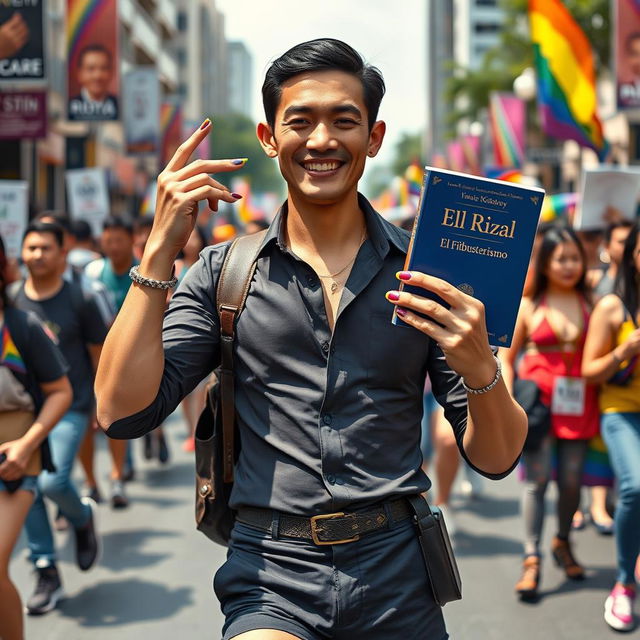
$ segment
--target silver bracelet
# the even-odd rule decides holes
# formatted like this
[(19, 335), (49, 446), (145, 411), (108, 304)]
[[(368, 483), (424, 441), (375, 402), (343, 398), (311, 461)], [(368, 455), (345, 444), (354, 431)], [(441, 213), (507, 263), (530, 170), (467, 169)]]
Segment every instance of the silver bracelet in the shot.
[(465, 390), (470, 394), (477, 395), (486, 393), (493, 389), (498, 383), (502, 376), (502, 369), (500, 361), (497, 356), (493, 355), (497, 365), (497, 368), (495, 376), (492, 382), (485, 386), (481, 388), (470, 388), (465, 382), (463, 377), (462, 384)]
[(158, 280), (142, 276), (139, 272), (137, 266), (132, 266), (129, 272), (129, 276), (132, 281), (143, 286), (151, 287), (151, 288), (167, 290), (175, 287), (178, 281), (177, 277), (173, 276), (170, 280)]

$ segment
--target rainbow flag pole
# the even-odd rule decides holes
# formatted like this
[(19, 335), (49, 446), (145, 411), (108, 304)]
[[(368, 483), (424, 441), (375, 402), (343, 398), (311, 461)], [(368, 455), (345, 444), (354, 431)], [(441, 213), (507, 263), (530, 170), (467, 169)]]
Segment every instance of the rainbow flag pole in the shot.
[(590, 43), (561, 0), (529, 0), (528, 8), (538, 87), (538, 102), (543, 129), (549, 136), (564, 140), (571, 139), (595, 151), (601, 161), (605, 159), (610, 148), (604, 136), (601, 122), (597, 114), (596, 82), (593, 55)]

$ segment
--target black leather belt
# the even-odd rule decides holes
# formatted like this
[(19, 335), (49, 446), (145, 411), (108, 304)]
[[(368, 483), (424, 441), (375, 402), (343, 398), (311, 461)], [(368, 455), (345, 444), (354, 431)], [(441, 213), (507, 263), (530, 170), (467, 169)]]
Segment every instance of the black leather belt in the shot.
[[(391, 523), (411, 517), (414, 513), (405, 498), (388, 502), (381, 506), (364, 511), (347, 513), (341, 512), (305, 517), (281, 514), (278, 516), (277, 535), (311, 540), (317, 545), (328, 545), (341, 544), (358, 541), (361, 536), (386, 527)], [(259, 508), (247, 507), (239, 510), (235, 519), (246, 525), (270, 532), (273, 530), (274, 518), (278, 515), (273, 510)]]

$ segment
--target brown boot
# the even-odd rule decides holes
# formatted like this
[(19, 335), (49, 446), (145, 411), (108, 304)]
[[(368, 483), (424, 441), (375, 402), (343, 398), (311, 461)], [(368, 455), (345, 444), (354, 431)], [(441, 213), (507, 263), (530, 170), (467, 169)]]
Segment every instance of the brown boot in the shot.
[(523, 562), (523, 566), (521, 578), (516, 584), (515, 589), (521, 598), (528, 599), (535, 598), (537, 595), (540, 577), (540, 557), (533, 555), (526, 557)]
[(576, 561), (572, 553), (570, 543), (555, 536), (552, 541), (551, 549), (553, 557), (557, 565), (562, 568), (569, 579), (578, 580), (582, 580), (585, 576), (583, 567)]

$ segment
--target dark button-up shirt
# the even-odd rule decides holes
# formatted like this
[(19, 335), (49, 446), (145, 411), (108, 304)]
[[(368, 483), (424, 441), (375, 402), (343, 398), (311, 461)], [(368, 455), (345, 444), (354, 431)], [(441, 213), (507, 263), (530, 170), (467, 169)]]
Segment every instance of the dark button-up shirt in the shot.
[[(333, 332), (328, 322), (320, 279), (313, 269), (287, 249), (284, 240), (285, 205), (275, 218), (264, 239), (246, 305), (237, 322), (234, 356), (236, 412), (241, 444), (230, 505), (265, 507), (288, 513), (306, 515), (359, 508), (394, 497), (426, 491), (431, 483), (421, 469), (420, 428), (425, 377), (429, 372), (433, 390), (453, 428), (461, 453), (467, 415), (467, 400), (459, 376), (450, 370), (437, 344), (416, 329), (391, 325), (392, 306), (385, 300), (385, 292), (397, 287), (396, 272), (403, 268), (410, 234), (386, 222), (361, 195), (358, 202), (365, 214), (368, 233), (343, 290)], [(164, 322), (165, 367), (159, 392), (152, 405), (135, 415), (113, 422), (108, 432), (111, 437), (137, 437), (150, 430), (174, 410), (180, 400), (220, 363), (219, 321), (215, 306), (215, 289), (229, 244), (206, 248), (173, 297)]]

